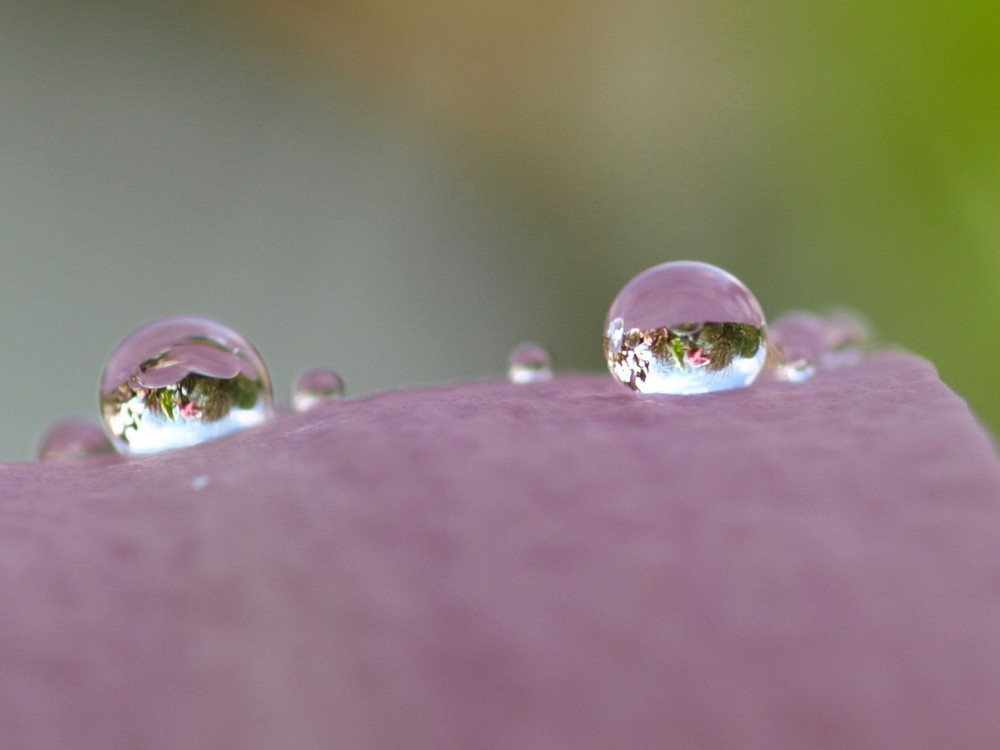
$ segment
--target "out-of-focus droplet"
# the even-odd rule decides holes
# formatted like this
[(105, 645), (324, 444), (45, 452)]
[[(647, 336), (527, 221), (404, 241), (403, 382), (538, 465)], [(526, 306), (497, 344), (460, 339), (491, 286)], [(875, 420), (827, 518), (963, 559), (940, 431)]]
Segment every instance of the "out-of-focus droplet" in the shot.
[(857, 314), (849, 311), (837, 311), (822, 315), (798, 311), (783, 315), (774, 321), (770, 328), (773, 340), (781, 356), (772, 374), (775, 379), (790, 382), (804, 382), (813, 376), (817, 371), (852, 366), (859, 363), (863, 357), (871, 339), (871, 329), (867, 322)]
[(831, 369), (857, 365), (872, 346), (873, 332), (871, 324), (860, 314), (850, 310), (840, 309), (826, 312), (825, 316), (828, 326), (828, 345), (826, 351), (821, 355), (819, 364), (822, 369)]
[(774, 379), (790, 382), (804, 382), (815, 374), (819, 359), (827, 345), (828, 326), (821, 316), (806, 312), (794, 312), (782, 316), (773, 322), (770, 327), (772, 338), (780, 354), (773, 372)]
[(345, 389), (343, 380), (335, 370), (325, 367), (316, 367), (303, 372), (297, 380), (293, 389), (292, 402), (294, 410), (298, 412), (304, 412), (312, 409), (324, 403), (344, 397)]
[(690, 261), (678, 261), (655, 266), (636, 277), (623, 288), (612, 304), (605, 322), (604, 350), (609, 368), (614, 377), (626, 386), (643, 393), (698, 394), (744, 387), (753, 383), (763, 370), (767, 358), (768, 344), (765, 318), (757, 300), (745, 285), (726, 271), (705, 263)]
[(247, 340), (228, 327), (207, 319), (192, 317), (175, 317), (161, 320), (142, 327), (126, 338), (110, 358), (101, 381), (100, 402), (103, 420), (117, 450), (123, 453), (148, 453), (197, 444), (266, 422), (274, 414), (271, 381), (263, 360)]
[(79, 459), (114, 452), (114, 448), (100, 424), (89, 419), (75, 417), (61, 420), (50, 427), (43, 435), (38, 445), (37, 455), (40, 460), (66, 460)]
[(508, 379), (515, 384), (527, 384), (547, 381), (552, 379), (553, 375), (551, 355), (547, 350), (536, 344), (527, 343), (516, 347), (510, 354), (508, 360)]

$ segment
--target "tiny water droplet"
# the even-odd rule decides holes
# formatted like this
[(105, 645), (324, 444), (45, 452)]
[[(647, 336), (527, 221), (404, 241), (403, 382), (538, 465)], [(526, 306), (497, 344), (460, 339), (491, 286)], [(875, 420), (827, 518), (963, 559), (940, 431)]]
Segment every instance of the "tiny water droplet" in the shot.
[(293, 389), (292, 401), (294, 410), (298, 412), (303, 412), (311, 410), (324, 403), (344, 397), (345, 387), (343, 380), (335, 370), (325, 367), (316, 367), (303, 372), (297, 380)]
[(610, 306), (605, 325), (604, 348), (609, 369), (615, 378), (632, 389), (645, 393), (698, 394), (744, 387), (753, 383), (764, 368), (768, 347), (765, 318), (754, 296), (744, 284), (727, 272), (709, 264), (691, 261), (679, 261), (659, 265), (645, 271), (626, 284)]
[(849, 311), (837, 311), (823, 315), (798, 311), (783, 315), (774, 322), (770, 330), (780, 352), (780, 361), (774, 369), (773, 376), (776, 380), (791, 382), (805, 382), (819, 370), (825, 370), (856, 365), (861, 361), (871, 338), (870, 327), (866, 321), (858, 315)]
[(207, 319), (191, 317), (173, 317), (154, 322), (137, 330), (124, 340), (110, 358), (101, 381), (100, 400), (102, 417), (118, 451), (124, 453), (148, 453), (197, 444), (266, 422), (273, 416), (272, 388), (269, 375), (261, 357), (247, 340), (224, 325)]
[(537, 344), (527, 343), (515, 348), (508, 357), (508, 379), (515, 384), (524, 384), (542, 382), (551, 380), (553, 375), (551, 354), (545, 349)]
[(37, 455), (40, 460), (62, 460), (79, 459), (114, 452), (114, 448), (100, 424), (89, 419), (73, 417), (61, 420), (51, 426), (43, 435), (38, 446)]

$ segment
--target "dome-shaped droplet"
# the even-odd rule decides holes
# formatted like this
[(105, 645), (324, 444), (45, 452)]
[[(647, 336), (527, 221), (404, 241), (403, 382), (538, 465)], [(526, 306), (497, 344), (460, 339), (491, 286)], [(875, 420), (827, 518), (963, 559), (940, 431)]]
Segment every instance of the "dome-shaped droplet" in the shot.
[(102, 379), (100, 397), (102, 417), (117, 449), (124, 453), (147, 453), (196, 444), (265, 422), (273, 416), (272, 390), (269, 375), (259, 354), (242, 336), (222, 324), (202, 318), (173, 317), (144, 326), (127, 337), (110, 358)]
[(771, 336), (779, 352), (779, 360), (772, 373), (775, 379), (790, 382), (804, 382), (815, 374), (819, 358), (827, 346), (828, 325), (820, 316), (805, 312), (794, 312), (782, 316), (773, 322), (770, 327)]
[(840, 309), (827, 312), (825, 316), (828, 326), (828, 345), (826, 351), (820, 356), (820, 367), (824, 369), (853, 366), (858, 364), (872, 345), (873, 331), (871, 324), (861, 315), (851, 310)]
[(344, 397), (345, 389), (343, 380), (335, 370), (325, 367), (316, 367), (303, 372), (297, 380), (293, 389), (292, 404), (295, 411), (300, 412), (305, 412), (329, 401)]
[(40, 460), (64, 460), (77, 459), (114, 452), (114, 448), (100, 424), (89, 419), (73, 417), (61, 420), (50, 427), (43, 435), (38, 445), (37, 455)]
[(818, 371), (855, 365), (860, 361), (871, 337), (869, 325), (858, 315), (849, 311), (836, 311), (823, 316), (806, 312), (794, 312), (783, 315), (770, 326), (770, 332), (780, 354), (773, 375), (775, 379), (790, 382), (805, 382)]
[(604, 348), (609, 369), (616, 379), (633, 389), (644, 393), (699, 394), (748, 386), (760, 375), (767, 358), (767, 336), (765, 318), (757, 301), (745, 285), (729, 273), (709, 264), (689, 260), (664, 264), (648, 269), (627, 284), (612, 303), (605, 324)]
[(551, 356), (547, 350), (537, 344), (527, 343), (515, 348), (510, 354), (508, 360), (508, 379), (515, 384), (524, 384), (542, 382), (551, 380), (553, 376)]

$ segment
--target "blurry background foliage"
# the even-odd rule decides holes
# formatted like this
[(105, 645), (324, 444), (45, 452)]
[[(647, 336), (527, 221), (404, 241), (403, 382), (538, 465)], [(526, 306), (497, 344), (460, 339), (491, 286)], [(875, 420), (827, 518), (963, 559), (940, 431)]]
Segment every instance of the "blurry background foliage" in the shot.
[(1000, 3), (981, 2), (637, 0), (401, 0), (328, 2), (296, 0), (39, 0), (30, 4), (0, 0), (0, 254), (2, 459), (24, 458), (49, 421), (71, 412), (97, 413), (97, 379), (110, 350), (134, 327), (167, 314), (214, 316), (248, 336), (269, 363), (280, 398), (299, 369), (326, 363), (341, 369), (351, 393), (503, 374), (508, 349), (526, 338), (550, 347), (559, 368), (600, 371), (603, 314), (620, 287), (638, 271), (665, 260), (688, 258), (718, 263), (747, 281), (771, 318), (791, 308), (856, 307), (871, 318), (884, 338), (926, 356), (994, 431), (1000, 423), (997, 389), (1000, 258)]

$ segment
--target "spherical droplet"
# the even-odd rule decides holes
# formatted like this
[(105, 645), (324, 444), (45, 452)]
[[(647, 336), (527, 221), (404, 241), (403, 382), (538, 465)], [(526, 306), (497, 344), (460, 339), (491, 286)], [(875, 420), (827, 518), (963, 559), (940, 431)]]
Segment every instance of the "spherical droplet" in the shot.
[(202, 318), (175, 317), (161, 320), (140, 328), (125, 339), (109, 360), (101, 382), (100, 398), (102, 417), (117, 449), (123, 453), (147, 453), (196, 444), (265, 422), (273, 416), (273, 404), (270, 378), (261, 357), (245, 338), (222, 324)]
[(292, 401), (294, 410), (298, 412), (304, 412), (312, 409), (324, 403), (343, 397), (345, 393), (345, 388), (343, 380), (335, 370), (325, 367), (317, 367), (308, 370), (300, 375), (293, 389)]
[(752, 384), (764, 368), (768, 349), (765, 318), (757, 301), (744, 284), (724, 270), (702, 262), (678, 261), (649, 268), (627, 284), (612, 303), (605, 324), (604, 348), (609, 369), (616, 379), (633, 389), (645, 393), (698, 394), (744, 387)]
[(44, 433), (38, 445), (37, 455), (40, 460), (64, 460), (79, 459), (114, 452), (113, 446), (99, 423), (85, 418), (68, 418), (55, 423)]
[(553, 376), (551, 356), (547, 350), (536, 344), (527, 343), (519, 346), (512, 351), (508, 359), (508, 379), (515, 384), (524, 384), (542, 382), (551, 380)]
[(806, 312), (792, 312), (778, 318), (769, 329), (780, 353), (779, 361), (772, 374), (775, 379), (790, 382), (805, 382), (819, 370), (825, 370), (855, 365), (860, 361), (871, 337), (869, 324), (856, 314), (848, 311), (836, 311), (823, 316)]

